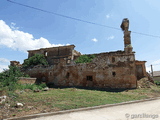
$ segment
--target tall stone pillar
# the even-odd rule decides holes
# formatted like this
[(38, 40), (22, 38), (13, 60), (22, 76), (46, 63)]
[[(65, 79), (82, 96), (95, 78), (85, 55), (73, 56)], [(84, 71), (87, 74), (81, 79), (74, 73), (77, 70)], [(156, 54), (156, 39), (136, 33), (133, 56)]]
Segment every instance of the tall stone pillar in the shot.
[(121, 28), (124, 33), (124, 49), (126, 53), (132, 53), (132, 49), (133, 49), (131, 45), (131, 36), (130, 38), (131, 31), (128, 31), (129, 27), (129, 20), (126, 18), (124, 18), (121, 25)]
[(131, 45), (131, 36), (130, 38), (131, 31), (124, 31), (124, 47), (126, 47), (130, 45)]

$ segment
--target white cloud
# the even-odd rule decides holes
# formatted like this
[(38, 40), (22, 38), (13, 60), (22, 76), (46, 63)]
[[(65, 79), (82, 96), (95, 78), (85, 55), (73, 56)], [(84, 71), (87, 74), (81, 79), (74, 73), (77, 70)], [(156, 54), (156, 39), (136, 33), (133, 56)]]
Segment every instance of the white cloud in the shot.
[(99, 41), (95, 38), (93, 38), (92, 40), (93, 42), (97, 42)]
[(40, 39), (35, 39), (32, 34), (28, 33), (18, 30), (18, 27), (15, 27), (16, 24), (15, 23), (11, 23), (11, 27), (10, 27), (2, 20), (0, 20), (0, 45), (2, 45), (12, 49), (26, 52), (28, 50), (38, 49), (41, 48), (50, 47), (61, 46), (65, 44), (52, 44), (46, 39), (42, 37), (38, 38)]
[(0, 71), (1, 73), (4, 69), (8, 69), (8, 65), (10, 61), (11, 60), (9, 60), (5, 58), (0, 58)]
[(146, 70), (147, 72), (151, 72), (151, 67), (150, 66), (146, 66)]
[[(159, 71), (160, 69), (160, 59), (159, 59), (157, 60), (156, 60), (150, 63), (152, 64), (149, 64), (153, 66), (153, 71)], [(151, 68), (150, 69), (151, 71)]]
[[(154, 71), (160, 71), (160, 64), (156, 64), (158, 65), (152, 65), (153, 72)], [(150, 66), (146, 66), (146, 71), (149, 72), (150, 71), (151, 73), (151, 66), (149, 65)]]
[(151, 66), (152, 64), (153, 71), (160, 71), (160, 59), (159, 59), (157, 60), (156, 60), (147, 64), (146, 67), (146, 71), (151, 71)]
[(107, 14), (106, 17), (108, 19), (111, 17), (110, 14)]
[(115, 38), (116, 37), (112, 35), (108, 37), (107, 40), (111, 40)]
[(0, 65), (0, 73), (6, 69), (8, 69), (8, 65)]
[(18, 28), (20, 27), (16, 27), (16, 23), (11, 22), (11, 26), (10, 24), (11, 29), (16, 30), (20, 29)]
[(4, 58), (0, 58), (0, 63), (6, 63), (10, 62), (8, 59)]
[(157, 60), (151, 63), (151, 64), (155, 65), (160, 64), (160, 59), (158, 60)]
[(153, 71), (160, 71), (160, 64), (158, 65), (153, 65)]

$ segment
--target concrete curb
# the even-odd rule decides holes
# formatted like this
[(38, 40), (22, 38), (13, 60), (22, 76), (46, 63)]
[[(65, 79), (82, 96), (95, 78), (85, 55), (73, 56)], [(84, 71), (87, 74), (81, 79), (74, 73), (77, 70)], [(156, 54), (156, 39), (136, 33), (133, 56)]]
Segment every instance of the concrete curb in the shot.
[(150, 101), (160, 99), (160, 97), (155, 97), (157, 98), (153, 98), (138, 100), (125, 102), (113, 104), (109, 104), (97, 106), (91, 107), (82, 108), (69, 110), (60, 111), (56, 112), (44, 113), (29, 115), (21, 117), (17, 117), (5, 119), (2, 120), (24, 120), (37, 118), (42, 117), (55, 115), (69, 113), (73, 112), (84, 111), (96, 109), (108, 107), (110, 107), (122, 105), (137, 103), (148, 101)]

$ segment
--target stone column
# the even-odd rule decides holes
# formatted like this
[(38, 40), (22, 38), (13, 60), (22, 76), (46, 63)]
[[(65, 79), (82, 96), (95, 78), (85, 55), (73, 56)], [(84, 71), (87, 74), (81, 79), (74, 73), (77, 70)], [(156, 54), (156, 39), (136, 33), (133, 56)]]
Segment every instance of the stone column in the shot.
[(130, 38), (131, 31), (124, 31), (124, 46), (127, 47), (129, 45), (131, 45), (131, 36)]
[(131, 45), (131, 36), (130, 38), (131, 31), (128, 31), (129, 27), (129, 20), (126, 18), (124, 18), (121, 25), (121, 28), (124, 33), (124, 51), (127, 53), (132, 53), (132, 49), (133, 49)]

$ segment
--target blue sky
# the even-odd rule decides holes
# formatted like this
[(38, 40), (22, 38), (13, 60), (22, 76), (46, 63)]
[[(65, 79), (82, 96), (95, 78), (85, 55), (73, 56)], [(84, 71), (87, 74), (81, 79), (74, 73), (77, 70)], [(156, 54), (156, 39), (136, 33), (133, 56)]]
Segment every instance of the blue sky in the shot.
[[(40, 11), (28, 8), (8, 2), (7, 0), (1, 0), (0, 3), (0, 72), (9, 65), (9, 61), (14, 60), (20, 61), (23, 64), (23, 60), (27, 58), (27, 50), (36, 49), (46, 47), (56, 46), (63, 45), (73, 44), (77, 47), (75, 49), (83, 54), (88, 54), (105, 52), (121, 50), (124, 50), (123, 36), (123, 32), (119, 30), (103, 27), (74, 20), (58, 16)], [(134, 33), (135, 32), (139, 33), (143, 33), (156, 36), (160, 36), (160, 28), (159, 23), (160, 19), (159, 15), (160, 11), (160, 0), (11, 0), (13, 1), (52, 12), (68, 16), (75, 18), (117, 28), (119, 28), (123, 18), (127, 18), (130, 20), (130, 24), (131, 38), (133, 49), (136, 53), (136, 60), (143, 60), (147, 61), (146, 65), (148, 72), (150, 69), (150, 65), (153, 64), (154, 70), (160, 70), (160, 37), (152, 37)]]

